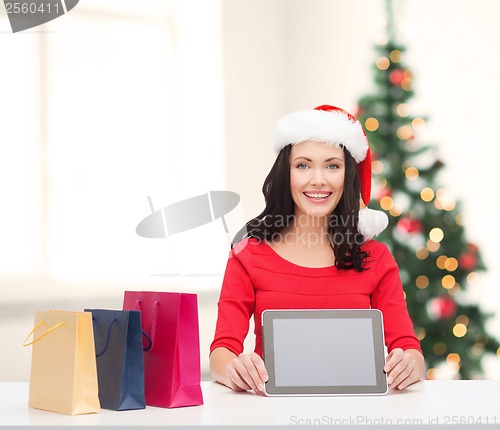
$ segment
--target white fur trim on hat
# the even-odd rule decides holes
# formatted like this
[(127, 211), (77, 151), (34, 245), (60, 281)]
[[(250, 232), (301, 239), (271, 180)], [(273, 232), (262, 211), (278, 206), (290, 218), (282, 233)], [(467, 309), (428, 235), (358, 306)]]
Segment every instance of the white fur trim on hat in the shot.
[(368, 142), (361, 125), (357, 120), (353, 123), (344, 113), (337, 111), (308, 110), (292, 113), (282, 118), (277, 122), (274, 133), (273, 146), (277, 153), (283, 148), (289, 144), (295, 144), (310, 140), (318, 141), (337, 146), (341, 144), (348, 150), (357, 163), (361, 162), (366, 156), (368, 149)]
[(367, 208), (364, 208), (359, 211), (358, 230), (364, 237), (365, 241), (369, 241), (375, 236), (382, 232), (388, 225), (388, 217), (384, 212)]

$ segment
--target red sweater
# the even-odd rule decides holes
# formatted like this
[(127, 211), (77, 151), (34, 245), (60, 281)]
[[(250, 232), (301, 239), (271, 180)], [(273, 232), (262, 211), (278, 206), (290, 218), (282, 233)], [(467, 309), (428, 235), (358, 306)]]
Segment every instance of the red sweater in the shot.
[(262, 332), (261, 313), (267, 309), (354, 309), (375, 308), (381, 310), (383, 316), (385, 340), (389, 352), (395, 348), (422, 350), (419, 342), (415, 335), (407, 310), (397, 264), (388, 249), (384, 244), (371, 240), (363, 245), (362, 249), (369, 252), (365, 265), (369, 269), (362, 272), (351, 270), (341, 270), (334, 267), (312, 268), (300, 266), (290, 262), (279, 256), (267, 243), (252, 239), (245, 239), (232, 249), (228, 261), (218, 304), (218, 316), (215, 335), (210, 351), (218, 347), (224, 347), (239, 355), (243, 350), (243, 343), (249, 328), (249, 318), (254, 315), (256, 343), (255, 352), (262, 356)]

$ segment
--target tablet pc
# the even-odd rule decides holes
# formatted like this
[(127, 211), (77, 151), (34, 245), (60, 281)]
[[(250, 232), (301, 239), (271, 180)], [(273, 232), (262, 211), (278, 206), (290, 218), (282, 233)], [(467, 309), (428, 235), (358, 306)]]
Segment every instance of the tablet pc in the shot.
[(262, 313), (263, 335), (263, 355), (269, 378), (265, 385), (265, 393), (270, 396), (277, 395), (366, 395), (385, 394), (388, 390), (386, 376), (384, 371), (385, 355), (382, 313), (376, 309), (365, 309), (343, 310), (266, 310)]

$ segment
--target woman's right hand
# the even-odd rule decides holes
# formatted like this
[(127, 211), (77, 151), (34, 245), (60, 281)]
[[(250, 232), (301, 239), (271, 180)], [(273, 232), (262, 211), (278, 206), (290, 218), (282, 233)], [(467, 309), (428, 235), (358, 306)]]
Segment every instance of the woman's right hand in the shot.
[(264, 362), (260, 356), (254, 352), (248, 354), (243, 353), (231, 360), (225, 367), (225, 373), (228, 382), (228, 386), (235, 391), (240, 391), (253, 390), (257, 394), (264, 394), (264, 383), (268, 380), (268, 376)]

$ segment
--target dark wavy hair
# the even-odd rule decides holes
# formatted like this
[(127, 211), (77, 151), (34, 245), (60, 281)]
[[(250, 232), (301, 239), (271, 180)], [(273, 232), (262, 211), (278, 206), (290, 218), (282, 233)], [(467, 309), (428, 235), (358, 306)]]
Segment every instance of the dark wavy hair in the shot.
[[(360, 182), (358, 174), (357, 164), (347, 149), (341, 146), (345, 157), (345, 170), (344, 189), (340, 200), (330, 217), (328, 230), (330, 242), (335, 258), (335, 266), (340, 269), (354, 269), (358, 271), (366, 270), (362, 265), (368, 254), (361, 250), (361, 245), (364, 241), (363, 235), (358, 232), (358, 215), (360, 208)], [(265, 209), (258, 216), (247, 222), (243, 228), (238, 232), (233, 240), (231, 247), (243, 239), (249, 237), (267, 241), (271, 241), (279, 236), (282, 229), (290, 225), (295, 217), (295, 205), (291, 194), (290, 183), (290, 161), (291, 145), (287, 145), (281, 150), (264, 182), (262, 189), (265, 199)]]

